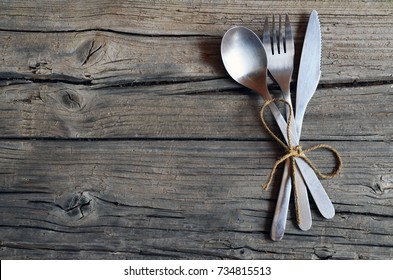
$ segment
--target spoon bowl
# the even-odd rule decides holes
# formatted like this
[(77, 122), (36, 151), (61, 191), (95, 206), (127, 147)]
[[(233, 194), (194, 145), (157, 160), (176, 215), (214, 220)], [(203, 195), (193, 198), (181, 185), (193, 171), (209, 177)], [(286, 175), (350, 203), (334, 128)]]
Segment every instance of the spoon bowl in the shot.
[(244, 86), (257, 92), (266, 100), (272, 99), (268, 91), (266, 82), (267, 68), (267, 56), (265, 50), (261, 41), (255, 33), (249, 29), (244, 27), (233, 27), (224, 34), (221, 44), (221, 55), (225, 67), (230, 76), (236, 81)]

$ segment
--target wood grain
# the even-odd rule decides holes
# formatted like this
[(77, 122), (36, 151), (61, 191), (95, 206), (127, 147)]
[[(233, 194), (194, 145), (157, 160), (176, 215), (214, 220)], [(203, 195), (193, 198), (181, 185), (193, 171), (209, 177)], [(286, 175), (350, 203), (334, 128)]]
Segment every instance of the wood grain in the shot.
[[(0, 72), (1, 78), (15, 79), (62, 81), (83, 84), (96, 84), (106, 86), (166, 82), (205, 80), (228, 77), (221, 60), (220, 45), (223, 32), (212, 37), (200, 35), (192, 36), (151, 36), (128, 34), (120, 34), (106, 31), (56, 32), (24, 32), (0, 31), (1, 58), (2, 66)], [(373, 30), (357, 27), (358, 31), (348, 31), (347, 25), (333, 27), (328, 21), (325, 26), (322, 21), (322, 35), (323, 43), (321, 84), (353, 83), (383, 81), (392, 81), (392, 74), (390, 62), (393, 58), (393, 35), (390, 31), (391, 25), (377, 27)], [(296, 61), (299, 62), (303, 37), (307, 22), (302, 22), (298, 30), (300, 38), (296, 38)], [(365, 34), (359, 42), (359, 34)], [(297, 69), (295, 66), (295, 82)]]
[[(32, 2), (4, 0), (0, 5), (0, 259), (393, 259), (393, 197), (392, 158), (393, 154), (392, 97), (393, 22), (391, 1), (139, 1), (112, 0), (60, 1), (41, 0)], [(295, 65), (298, 65), (309, 13), (315, 8), (320, 15), (323, 49), (321, 58), (322, 74), (320, 85), (307, 110), (302, 135), (304, 147), (320, 143), (332, 144), (343, 155), (344, 169), (338, 178), (322, 181), (338, 212), (332, 220), (323, 219), (312, 202), (313, 226), (310, 231), (302, 232), (296, 226), (293, 202), (290, 209), (284, 241), (271, 242), (269, 233), (280, 177), (277, 173), (272, 191), (264, 192), (260, 187), (275, 161), (283, 153), (261, 126), (258, 113), (263, 101), (255, 94), (232, 81), (221, 64), (220, 43), (225, 31), (235, 25), (247, 26), (261, 35), (265, 16), (287, 12), (291, 20), (296, 42)], [(318, 150), (309, 157), (326, 173), (335, 165), (330, 155)], [(277, 95), (277, 87), (268, 79), (270, 90)], [(296, 66), (292, 90), (296, 89)]]
[[(0, 198), (2, 209), (0, 233), (2, 237), (2, 258), (39, 258), (43, 256), (54, 258), (219, 258), (288, 258), (356, 258), (392, 258), (393, 230), (391, 220), (393, 215), (391, 185), (392, 179), (390, 162), (393, 152), (390, 144), (381, 142), (372, 146), (363, 142), (350, 143), (339, 142), (336, 147), (341, 151), (346, 164), (342, 174), (335, 180), (322, 181), (336, 208), (337, 214), (332, 220), (324, 220), (313, 206), (313, 228), (307, 232), (302, 232), (295, 226), (293, 208), (290, 214), (284, 241), (275, 243), (270, 241), (268, 236), (275, 199), (276, 191), (263, 192), (260, 185), (279, 152), (271, 142), (247, 141), (119, 141), (97, 142), (51, 141), (1, 141), (0, 155), (3, 185)], [(315, 163), (323, 170), (331, 168), (332, 160), (317, 151)]]
[(2, 48), (3, 66), (1, 71), (11, 76), (34, 78), (67, 79), (77, 81), (92, 81), (96, 83), (133, 83), (143, 81), (198, 79), (222, 77), (226, 74), (222, 66), (219, 51), (220, 40), (225, 31), (235, 25), (245, 25), (261, 35), (264, 18), (278, 12), (289, 12), (296, 40), (298, 58), (300, 53), (308, 16), (312, 9), (316, 9), (320, 15), (323, 44), (322, 67), (322, 83), (350, 83), (364, 81), (392, 81), (391, 61), (393, 56), (391, 27), (393, 23), (391, 15), (392, 5), (390, 1), (240, 1), (154, 1), (148, 4), (143, 1), (112, 1), (92, 0), (81, 3), (77, 1), (60, 2), (53, 4), (49, 1), (41, 0), (34, 3), (25, 3), (25, 1), (1, 1), (0, 6), (0, 44)]
[[(127, 138), (218, 139), (271, 139), (260, 123), (259, 114), (262, 101), (256, 94), (241, 88), (229, 80), (218, 79), (209, 81), (180, 83), (165, 85), (107, 88), (97, 89), (84, 86), (59, 83), (33, 83), (4, 86), (0, 89), (2, 118), (0, 125), (2, 137), (67, 138)], [(392, 87), (388, 84), (376, 86), (318, 89), (309, 105), (304, 122), (302, 138), (316, 140), (347, 140), (349, 136), (354, 140), (390, 141), (393, 135), (393, 127), (390, 119), (392, 114), (391, 108), (385, 104), (393, 103)], [(271, 126), (276, 126), (271, 116), (266, 114)], [(220, 92), (215, 92), (218, 87)]]
[[(141, 0), (126, 1), (88, 0), (82, 3), (75, 0), (54, 3), (49, 0), (42, 0), (35, 3), (28, 3), (18, 0), (4, 0), (1, 4), (1, 19), (0, 23), (3, 29), (29, 31), (67, 31), (93, 29), (99, 29), (130, 33), (157, 35), (217, 35), (217, 31), (225, 32), (231, 25), (248, 23), (254, 27), (261, 29), (261, 23), (265, 16), (279, 13), (289, 13), (296, 24), (299, 20), (306, 21), (305, 16), (309, 14), (312, 9), (316, 9), (323, 17), (325, 21), (334, 24), (348, 25), (349, 31), (354, 29), (353, 23), (361, 23), (368, 27), (378, 20), (381, 26), (387, 26), (392, 23), (391, 12), (392, 5), (390, 1), (364, 1), (360, 0), (350, 1), (233, 1), (229, 0), (219, 1), (145, 1)], [(341, 22), (337, 19), (347, 19)]]

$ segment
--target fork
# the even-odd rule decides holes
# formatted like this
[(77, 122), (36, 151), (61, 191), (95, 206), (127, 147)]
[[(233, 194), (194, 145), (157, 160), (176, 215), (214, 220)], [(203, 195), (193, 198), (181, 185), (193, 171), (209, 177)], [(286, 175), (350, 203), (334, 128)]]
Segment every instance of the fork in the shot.
[[(276, 28), (275, 17), (272, 18), (272, 29), (270, 33), (268, 17), (265, 21), (262, 40), (267, 55), (268, 63), (268, 70), (281, 89), (284, 99), (292, 106), (290, 89), (290, 85), (294, 64), (294, 41), (288, 15), (285, 16), (285, 30), (283, 35), (282, 28), (282, 24), (281, 15), (279, 15), (278, 26), (278, 31)], [(285, 163), (282, 180), (272, 223), (271, 236), (272, 240), (281, 240), (284, 234), (292, 186), (291, 174), (289, 174), (290, 166), (289, 158)], [(294, 166), (297, 185), (294, 191), (295, 201), (297, 212), (297, 219), (299, 227), (303, 230), (307, 230), (311, 228), (312, 221), (310, 208), (306, 186), (304, 180), (295, 164)], [(287, 109), (287, 119), (291, 113)], [(295, 126), (291, 126), (291, 130), (296, 131)], [(291, 119), (294, 120), (293, 114)]]

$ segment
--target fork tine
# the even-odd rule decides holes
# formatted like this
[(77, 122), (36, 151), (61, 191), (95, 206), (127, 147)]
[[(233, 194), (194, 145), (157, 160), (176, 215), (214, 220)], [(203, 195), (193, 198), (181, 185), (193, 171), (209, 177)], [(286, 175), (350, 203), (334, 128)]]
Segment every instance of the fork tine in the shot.
[(277, 31), (275, 25), (275, 18), (273, 14), (272, 25), (272, 33), (271, 37), (272, 41), (272, 51), (273, 55), (279, 53), (279, 49), (277, 39)]
[(286, 14), (285, 27), (285, 41), (286, 53), (294, 54), (294, 42), (291, 27), (288, 14)]
[(283, 39), (282, 24), (281, 15), (279, 15), (279, 26), (278, 33), (279, 31), (278, 38), (278, 53), (285, 53), (285, 43)]
[(272, 52), (270, 36), (269, 23), (268, 17), (266, 17), (263, 30), (263, 35), (262, 40), (266, 53), (269, 54)]

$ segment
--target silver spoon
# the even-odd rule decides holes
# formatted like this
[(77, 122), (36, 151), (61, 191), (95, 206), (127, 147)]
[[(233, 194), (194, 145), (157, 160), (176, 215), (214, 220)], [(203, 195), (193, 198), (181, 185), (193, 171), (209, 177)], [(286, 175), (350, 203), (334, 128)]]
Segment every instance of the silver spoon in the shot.
[(266, 84), (267, 64), (267, 56), (261, 41), (254, 32), (244, 27), (233, 27), (227, 31), (223, 37), (221, 45), (221, 55), (226, 69), (233, 79), (245, 86), (258, 92), (265, 100), (269, 100), (271, 97)]
[[(225, 68), (233, 79), (244, 86), (253, 90), (259, 93), (265, 101), (272, 99), (272, 98), (267, 87), (266, 79), (267, 71), (267, 57), (262, 42), (254, 32), (244, 27), (233, 27), (227, 31), (223, 37), (221, 44), (221, 55)], [(286, 132), (287, 125), (285, 120), (275, 104), (271, 103), (269, 106), (285, 138), (287, 137)], [(294, 133), (290, 135), (293, 142), (297, 142), (297, 138)]]

